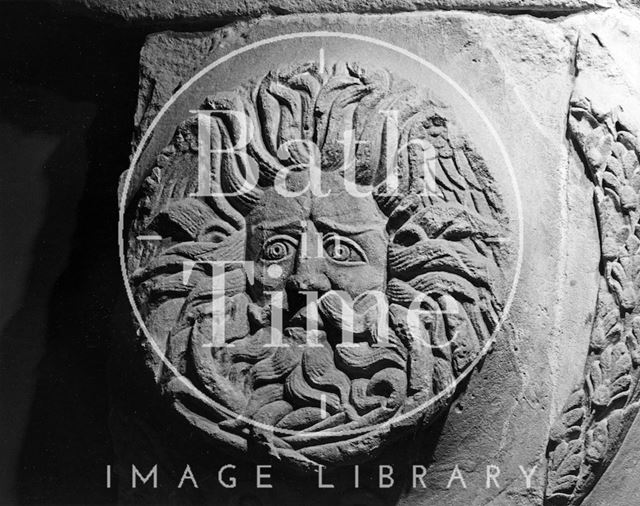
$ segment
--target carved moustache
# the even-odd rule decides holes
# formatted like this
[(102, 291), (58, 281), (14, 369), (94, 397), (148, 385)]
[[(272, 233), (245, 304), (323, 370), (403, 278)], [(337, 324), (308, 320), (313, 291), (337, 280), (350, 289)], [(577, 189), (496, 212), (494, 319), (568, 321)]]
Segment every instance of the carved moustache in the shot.
[[(205, 317), (194, 328), (190, 348), (198, 378), (193, 378), (219, 400), (220, 380), (224, 378), (238, 395), (226, 396), (230, 407), (246, 418), (284, 429), (313, 431), (346, 424), (345, 428), (356, 427), (388, 418), (401, 406), (406, 394), (406, 372), (407, 348), (390, 330), (384, 347), (375, 345), (379, 339), (379, 311), (383, 310), (376, 297), (361, 297), (351, 304), (335, 292), (330, 292), (291, 317), (282, 332), (281, 346), (273, 346), (272, 330), (266, 309), (247, 301), (245, 297), (235, 296), (236, 306), (245, 306), (245, 310), (229, 310), (228, 314), (238, 316), (244, 313), (256, 331), (232, 342), (225, 348), (205, 348), (206, 332), (211, 326)], [(354, 336), (351, 342), (340, 342), (343, 334)]]

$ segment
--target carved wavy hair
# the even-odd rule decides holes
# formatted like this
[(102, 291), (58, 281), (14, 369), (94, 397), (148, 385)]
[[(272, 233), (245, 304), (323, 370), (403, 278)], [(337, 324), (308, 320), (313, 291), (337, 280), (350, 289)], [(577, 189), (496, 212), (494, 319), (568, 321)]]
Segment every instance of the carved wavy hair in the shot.
[[(196, 116), (181, 123), (138, 194), (131, 227), (128, 265), (139, 309), (154, 338), (178, 371), (193, 383), (196, 396), (157, 362), (158, 379), (187, 418), (198, 412), (202, 423), (217, 422), (215, 431), (226, 431), (223, 440), (243, 445), (237, 426), (220, 404), (233, 412), (286, 427), (300, 428), (303, 420), (314, 426), (321, 394), (325, 395), (335, 425), (368, 413), (378, 413), (366, 419), (369, 424), (401, 411), (405, 400), (414, 396), (426, 399), (448, 389), (437, 410), (454, 394), (450, 387), (479, 354), (496, 326), (504, 292), (499, 278), (510, 253), (498, 239), (506, 234), (506, 218), (499, 194), (484, 162), (464, 137), (455, 134), (446, 109), (418, 88), (382, 70), (367, 72), (355, 64), (339, 64), (326, 71), (310, 63), (270, 72), (255, 85), (208, 97), (200, 109), (212, 110), (211, 145), (213, 190), (227, 195), (240, 189), (249, 171), (257, 169), (258, 184), (252, 191), (225, 198), (193, 198), (198, 182), (198, 124)], [(355, 349), (302, 351), (264, 348), (265, 335), (256, 306), (246, 297), (244, 271), (238, 266), (229, 266), (226, 290), (231, 318), (226, 334), (237, 346), (228, 349), (202, 348), (210, 338), (211, 273), (207, 265), (197, 265), (186, 284), (181, 270), (186, 260), (244, 260), (244, 216), (254, 208), (282, 168), (307, 164), (313, 155), (301, 140), (313, 142), (319, 152), (322, 171), (340, 171), (343, 164), (343, 134), (352, 129), (356, 183), (376, 188), (374, 198), (386, 217), (389, 237), (387, 289), (392, 337), (398, 349)], [(420, 295), (423, 309), (432, 310), (429, 337), (432, 347), (419, 346), (407, 332), (407, 306)], [(329, 458), (316, 449), (327, 441), (292, 436), (281, 439), (282, 451), (295, 451), (314, 461)], [(424, 143), (411, 143), (417, 139), (429, 142), (436, 155), (435, 191), (424, 193)], [(227, 111), (243, 111), (253, 127), (253, 135), (243, 150), (228, 150), (243, 140), (240, 119)], [(389, 162), (397, 168), (399, 186), (389, 192), (384, 183)], [(168, 239), (163, 243), (140, 245), (134, 237), (151, 231)], [(396, 111), (396, 122), (387, 121), (389, 111)], [(331, 318), (330, 309), (321, 308), (322, 317)], [(455, 312), (447, 305), (454, 300)]]

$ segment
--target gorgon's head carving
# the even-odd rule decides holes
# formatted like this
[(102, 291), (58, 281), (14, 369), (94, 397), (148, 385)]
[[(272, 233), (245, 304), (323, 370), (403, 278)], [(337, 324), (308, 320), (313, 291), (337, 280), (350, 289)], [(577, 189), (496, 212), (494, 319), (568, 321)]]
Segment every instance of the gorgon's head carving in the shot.
[[(127, 257), (130, 279), (146, 328), (180, 376), (156, 359), (157, 381), (173, 408), (213, 441), (245, 453), (253, 442), (268, 446), (269, 452), (301, 469), (357, 462), (402, 434), (405, 427), (426, 426), (451, 403), (457, 382), (482, 354), (496, 326), (505, 295), (501, 279), (511, 253), (498, 239), (508, 234), (503, 206), (487, 167), (465, 139), (454, 132), (446, 110), (418, 88), (383, 71), (368, 72), (353, 64), (337, 65), (329, 71), (308, 64), (272, 71), (255, 85), (208, 97), (199, 109), (211, 111), (206, 142), (210, 144), (210, 191), (219, 196), (199, 196), (198, 141), (202, 124), (196, 116), (181, 123), (137, 195), (132, 216)], [(212, 300), (212, 279), (221, 274), (210, 262), (224, 262), (224, 346), (211, 346), (214, 329), (221, 329)], [(146, 232), (166, 237), (162, 243), (142, 244), (134, 238)], [(274, 346), (273, 325), (281, 331)]]

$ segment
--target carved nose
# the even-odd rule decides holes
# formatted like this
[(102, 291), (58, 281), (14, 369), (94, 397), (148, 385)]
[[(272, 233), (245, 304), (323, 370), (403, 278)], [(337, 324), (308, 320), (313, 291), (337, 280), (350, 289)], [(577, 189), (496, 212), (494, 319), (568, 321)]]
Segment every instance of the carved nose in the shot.
[(307, 259), (309, 260), (299, 262), (298, 266), (293, 275), (288, 278), (287, 285), (289, 290), (298, 292), (307, 291), (312, 291), (316, 292), (320, 295), (330, 290), (331, 285), (329, 280), (323, 271), (322, 266), (322, 259)]
[(317, 298), (331, 289), (330, 281), (324, 273), (321, 268), (319, 259), (312, 259), (300, 264), (293, 275), (287, 280), (287, 303), (289, 314), (294, 315), (308, 304), (308, 292), (315, 293)]

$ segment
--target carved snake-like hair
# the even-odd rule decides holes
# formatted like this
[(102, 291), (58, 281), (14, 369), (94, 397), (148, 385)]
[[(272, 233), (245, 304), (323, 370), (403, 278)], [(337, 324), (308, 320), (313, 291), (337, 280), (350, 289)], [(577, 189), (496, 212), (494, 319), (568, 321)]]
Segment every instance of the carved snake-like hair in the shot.
[[(211, 110), (211, 180), (214, 191), (230, 196), (195, 198), (198, 182), (198, 121), (195, 116), (180, 123), (169, 146), (163, 150), (139, 194), (130, 236), (129, 266), (138, 304), (146, 324), (159, 332), (156, 340), (175, 366), (203, 392), (229, 408), (249, 414), (288, 395), (296, 410), (309, 401), (313, 381), (331, 383), (325, 378), (309, 379), (310, 371), (329, 369), (335, 357), (319, 354), (305, 376), (295, 371), (301, 358), (286, 351), (274, 353), (255, 348), (261, 338), (225, 355), (202, 355), (194, 330), (203, 326), (193, 315), (211, 300), (211, 273), (206, 265), (197, 267), (186, 284), (181, 271), (185, 260), (244, 260), (244, 219), (284, 167), (308, 166), (316, 160), (322, 171), (341, 171), (344, 164), (344, 131), (352, 131), (350, 151), (355, 165), (355, 182), (375, 188), (373, 196), (388, 220), (389, 245), (387, 293), (394, 332), (401, 346), (400, 355), (375, 358), (387, 367), (386, 377), (395, 378), (402, 371), (400, 401), (422, 391), (434, 395), (447, 389), (477, 356), (496, 326), (503, 296), (499, 271), (508, 260), (508, 250), (495, 239), (506, 234), (504, 209), (486, 165), (466, 140), (454, 134), (446, 109), (412, 85), (382, 70), (369, 73), (355, 64), (340, 64), (326, 71), (311, 63), (270, 72), (256, 85), (230, 93), (218, 93), (206, 99), (201, 109)], [(350, 385), (349, 373), (363, 360), (361, 353), (347, 350), (336, 350), (339, 392), (335, 395), (334, 411), (356, 394), (363, 398), (370, 394), (367, 384), (381, 368), (350, 374), (363, 375)], [(423, 308), (434, 312), (432, 349), (418, 346), (406, 334), (406, 310), (418, 296), (423, 296)], [(226, 295), (242, 305), (245, 277), (241, 269), (231, 266), (227, 278)], [(427, 148), (435, 161), (434, 190), (427, 192), (423, 163)], [(152, 231), (170, 239), (165, 245), (135, 243), (134, 235)], [(385, 183), (389, 165), (396, 168), (398, 187), (390, 192)], [(253, 131), (247, 144), (241, 118), (230, 111), (246, 114)], [(233, 384), (238, 374), (253, 378), (248, 388), (238, 390)], [(240, 191), (251, 170), (259, 183), (250, 191)], [(208, 415), (217, 422), (228, 418), (211, 404)], [(239, 323), (235, 338), (248, 338), (249, 326)], [(234, 360), (234, 352), (244, 367), (241, 371), (219, 361)], [(311, 442), (302, 452), (306, 458), (317, 459)], [(456, 314), (449, 314), (445, 295), (456, 302)], [(164, 375), (168, 390), (181, 388)], [(253, 387), (263, 389), (260, 396), (252, 395)], [(176, 324), (164, 329), (164, 321)], [(216, 376), (216, 370), (222, 370), (224, 378)], [(259, 396), (261, 405), (251, 404)]]

